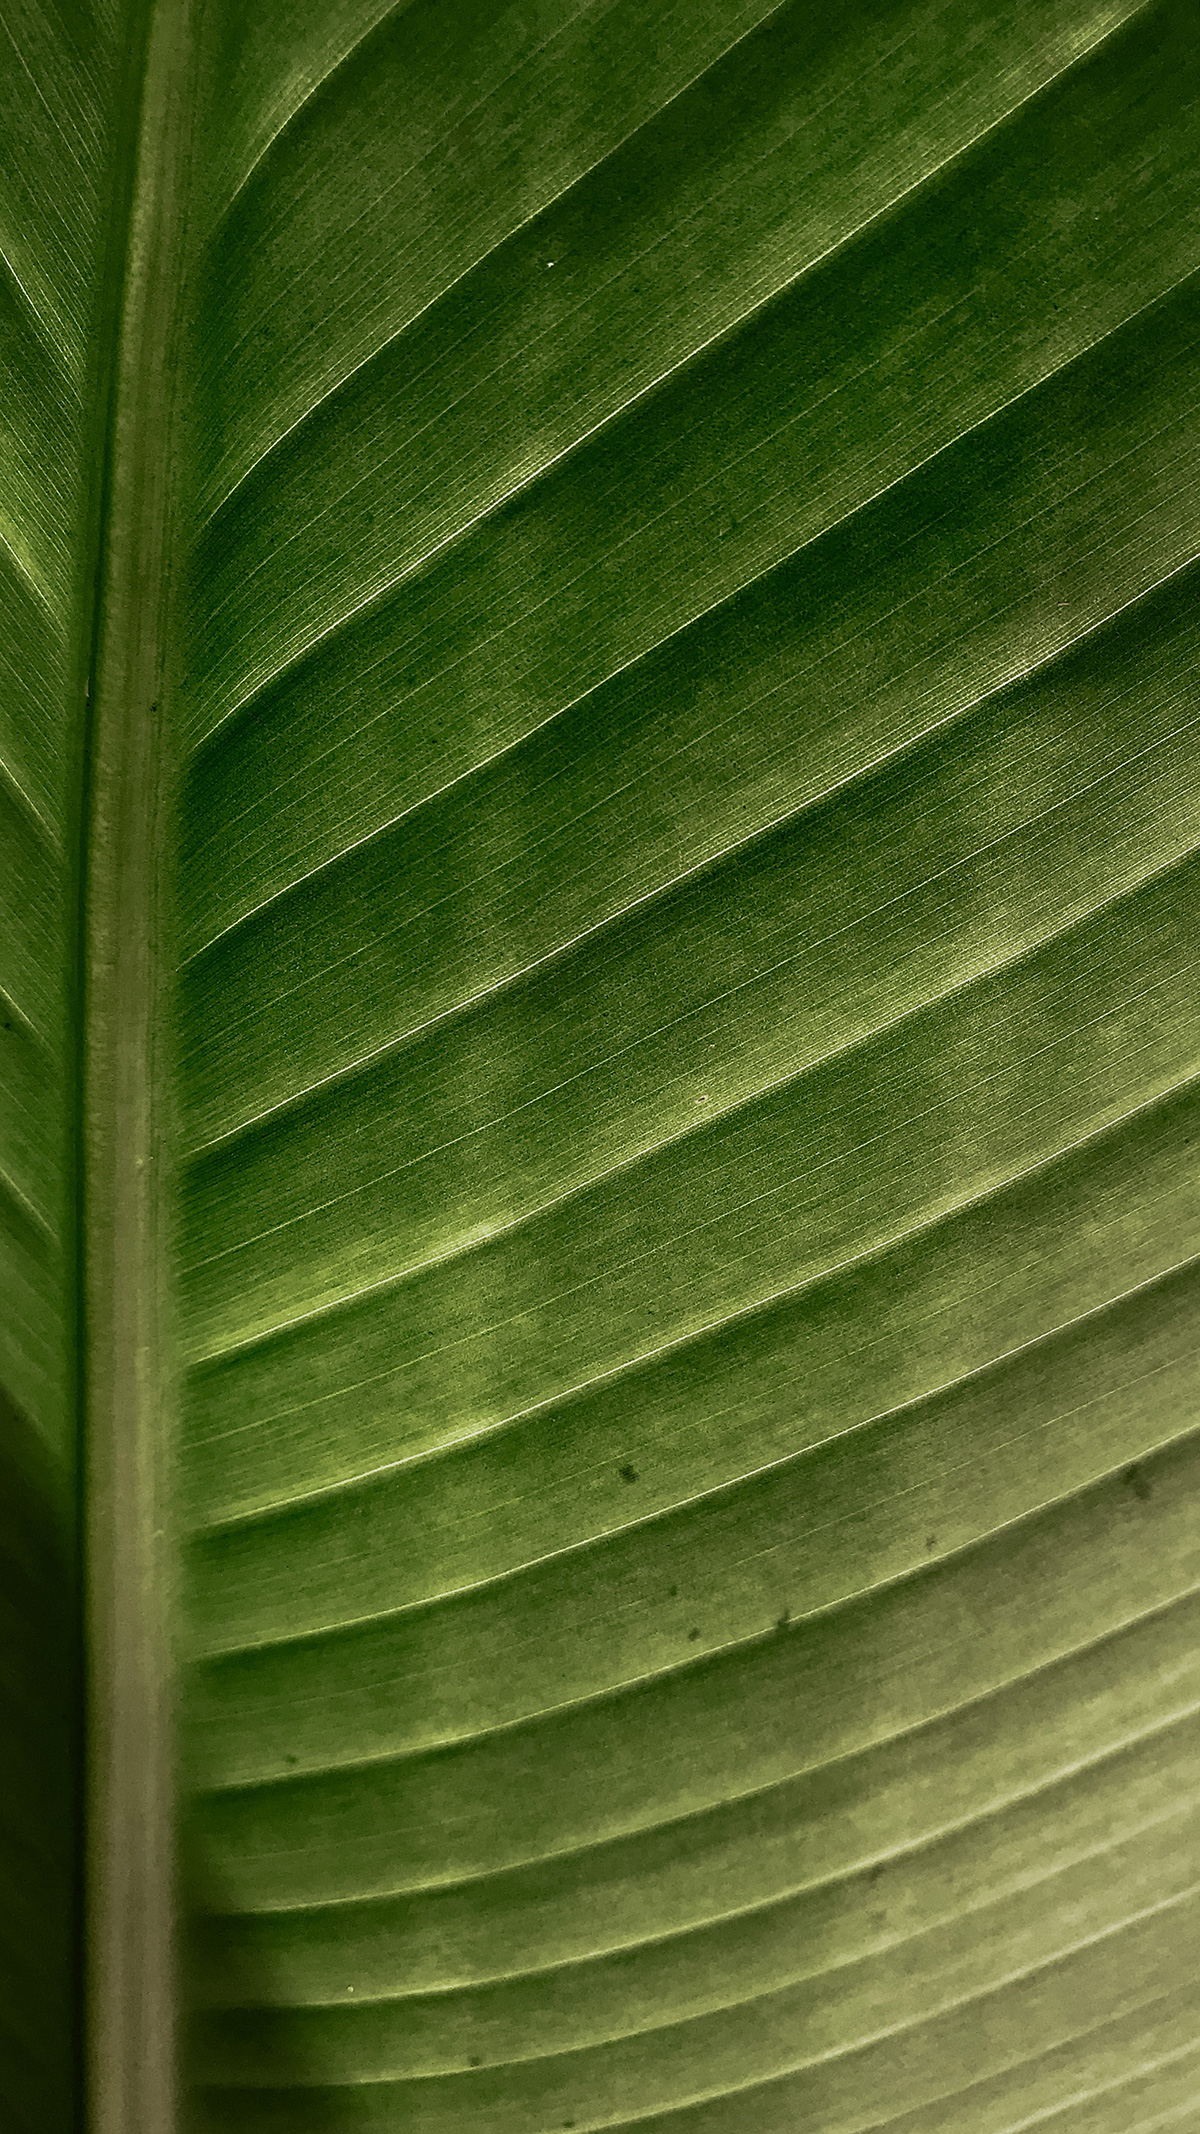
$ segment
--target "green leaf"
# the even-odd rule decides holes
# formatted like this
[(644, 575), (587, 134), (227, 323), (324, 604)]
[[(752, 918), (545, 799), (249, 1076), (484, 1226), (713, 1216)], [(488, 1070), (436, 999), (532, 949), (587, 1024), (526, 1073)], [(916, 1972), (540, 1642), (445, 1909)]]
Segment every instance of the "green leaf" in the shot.
[(338, 0), (14, 0), (3, 26), (0, 205), (0, 1092), (3, 1704), (0, 2097), (16, 2130), (537, 2134), (636, 2127), (648, 2134), (1151, 2134), (1200, 2114), (1194, 1983), (1200, 1948), (1200, 1203), (1196, 1131), (1200, 879), (1200, 273), (1195, 234), (1200, 37), (1186, 0), (861, 0), (852, 8), (757, 0)]

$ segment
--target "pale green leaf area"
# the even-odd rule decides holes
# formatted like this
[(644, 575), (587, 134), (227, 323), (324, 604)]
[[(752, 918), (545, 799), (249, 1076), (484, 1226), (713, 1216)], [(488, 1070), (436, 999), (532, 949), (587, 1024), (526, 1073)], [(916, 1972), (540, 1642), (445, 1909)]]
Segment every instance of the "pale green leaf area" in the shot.
[(0, 0), (0, 2128), (10, 2134), (1123, 2134), (1200, 2132), (1200, 15), (1184, 0)]

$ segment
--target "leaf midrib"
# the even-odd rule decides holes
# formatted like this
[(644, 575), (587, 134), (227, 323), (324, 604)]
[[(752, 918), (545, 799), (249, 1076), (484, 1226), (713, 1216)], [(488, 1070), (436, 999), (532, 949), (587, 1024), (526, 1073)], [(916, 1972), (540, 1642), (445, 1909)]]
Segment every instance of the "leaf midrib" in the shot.
[(168, 1132), (164, 983), (169, 964), (164, 831), (169, 784), (165, 692), (169, 672), (166, 562), (175, 501), (172, 449), (183, 258), (182, 201), (197, 49), (191, 0), (135, 0), (126, 20), (108, 198), (108, 239), (95, 326), (89, 497), (82, 561), (83, 730), (75, 1024), (76, 1063), (77, 1373), (86, 1659), (84, 1890), (84, 2060), (88, 2124), (94, 2134), (127, 2134), (132, 2126), (169, 2134), (176, 2117), (175, 2029), (174, 1812), (167, 1516), (170, 1462), (166, 1316)]

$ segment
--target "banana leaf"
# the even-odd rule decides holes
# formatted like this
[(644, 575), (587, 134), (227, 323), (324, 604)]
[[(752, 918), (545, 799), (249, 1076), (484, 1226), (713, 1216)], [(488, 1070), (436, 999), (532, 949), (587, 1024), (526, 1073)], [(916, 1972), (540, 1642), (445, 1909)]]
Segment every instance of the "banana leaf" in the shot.
[(5, 0), (0, 27), (0, 2112), (12, 2134), (799, 2134), (1139, 2134), (1200, 2124), (1200, 241), (1200, 23), (1178, 0), (157, 0)]

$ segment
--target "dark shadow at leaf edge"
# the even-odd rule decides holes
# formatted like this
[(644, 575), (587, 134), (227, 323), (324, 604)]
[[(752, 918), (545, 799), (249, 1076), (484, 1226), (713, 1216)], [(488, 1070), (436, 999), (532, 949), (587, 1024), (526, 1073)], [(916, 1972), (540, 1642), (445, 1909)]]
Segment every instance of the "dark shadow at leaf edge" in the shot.
[(0, 2122), (8, 2134), (73, 2134), (80, 2124), (81, 2072), (81, 1837), (80, 1640), (74, 1521), (68, 1490), (37, 1430), (0, 1386)]

